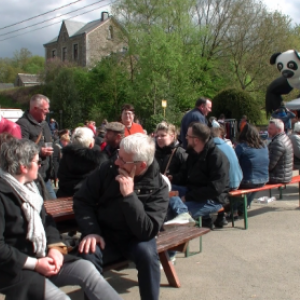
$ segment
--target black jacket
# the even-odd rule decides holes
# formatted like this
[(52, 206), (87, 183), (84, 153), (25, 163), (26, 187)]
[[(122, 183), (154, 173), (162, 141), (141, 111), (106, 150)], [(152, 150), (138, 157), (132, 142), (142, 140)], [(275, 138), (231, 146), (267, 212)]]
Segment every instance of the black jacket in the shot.
[(62, 157), (59, 163), (58, 174), (57, 176), (59, 180), (59, 189), (57, 192), (57, 197), (62, 197), (73, 196), (75, 192), (79, 189), (83, 180), (95, 169), (99, 166), (103, 158), (103, 154), (97, 149), (83, 148), (79, 146), (71, 144), (61, 149), (62, 153)]
[(134, 192), (124, 198), (120, 192), (119, 183), (114, 179), (118, 174), (118, 167), (109, 162), (103, 164), (86, 179), (81, 188), (73, 197), (75, 217), (83, 236), (90, 234), (97, 234), (103, 236), (106, 241), (108, 240), (117, 246), (122, 247), (122, 243), (127, 243), (134, 240), (145, 241), (152, 239), (156, 236), (162, 225), (167, 211), (168, 203), (168, 188), (159, 171), (159, 166), (155, 160), (149, 167), (145, 174), (134, 178)]
[[(162, 148), (160, 148), (156, 143), (156, 148), (155, 157), (160, 167), (160, 171), (163, 175), (166, 170), (166, 175), (171, 175), (173, 176), (172, 183), (175, 184), (180, 184), (184, 181), (182, 177), (185, 172), (186, 166), (187, 154), (185, 150), (181, 147), (179, 147), (179, 142), (175, 142), (170, 145)], [(169, 159), (171, 155), (172, 151), (175, 151), (167, 171), (166, 169)]]
[[(11, 299), (18, 299), (39, 300), (44, 298), (44, 283), (45, 277), (34, 271), (28, 270), (23, 270), (23, 266), (28, 256), (35, 257), (32, 243), (26, 238), (27, 234), (28, 223), (21, 207), (23, 202), (8, 183), (0, 177), (0, 292), (9, 295)], [(46, 214), (44, 207), (42, 207), (41, 216), (45, 231), (48, 245), (61, 242), (59, 233), (52, 218)], [(64, 261), (69, 261), (74, 260), (74, 258), (67, 254)]]
[(280, 133), (274, 137), (268, 147), (269, 149), (269, 183), (287, 183), (291, 181), (293, 173), (293, 147), (291, 142), (288, 136), (284, 133)]
[[(34, 142), (36, 142), (41, 132), (42, 132), (42, 136), (38, 144), (40, 148), (45, 146), (44, 142), (52, 142), (51, 133), (47, 122), (45, 121), (38, 123), (27, 110), (22, 117), (16, 122), (21, 128), (23, 138), (26, 138)], [(45, 157), (41, 156), (40, 152), (40, 156), (42, 160), (41, 168), (39, 168), (39, 172), (42, 177), (46, 182), (49, 178), (52, 170), (52, 166), (50, 163), (50, 156)]]
[(193, 151), (188, 151), (187, 167), (186, 180), (187, 193), (185, 197), (187, 201), (204, 202), (207, 200), (212, 200), (224, 204), (228, 203), (228, 193), (230, 189), (229, 167), (230, 168), (229, 162), (226, 156), (215, 144), (211, 137), (206, 144), (202, 152), (198, 154)]

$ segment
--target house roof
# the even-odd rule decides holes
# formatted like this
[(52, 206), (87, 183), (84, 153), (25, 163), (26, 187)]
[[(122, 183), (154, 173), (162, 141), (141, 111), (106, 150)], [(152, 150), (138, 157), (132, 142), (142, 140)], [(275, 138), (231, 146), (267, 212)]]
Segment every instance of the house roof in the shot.
[(73, 35), (83, 27), (85, 26), (85, 23), (81, 22), (79, 22), (71, 20), (67, 20), (63, 21), (66, 27), (69, 37), (73, 36)]
[(38, 75), (36, 74), (30, 74), (22, 73), (18, 73), (18, 75), (17, 75), (22, 82), (25, 83), (41, 83), (41, 82)]
[[(107, 19), (103, 21), (100, 19), (99, 19), (86, 23), (79, 22), (71, 20), (65, 20), (64, 19), (63, 24), (65, 24), (68, 34), (70, 38), (89, 32), (101, 25), (107, 22), (110, 19)], [(58, 36), (57, 36), (50, 41), (44, 44), (45, 45), (55, 42), (57, 42), (58, 38)]]

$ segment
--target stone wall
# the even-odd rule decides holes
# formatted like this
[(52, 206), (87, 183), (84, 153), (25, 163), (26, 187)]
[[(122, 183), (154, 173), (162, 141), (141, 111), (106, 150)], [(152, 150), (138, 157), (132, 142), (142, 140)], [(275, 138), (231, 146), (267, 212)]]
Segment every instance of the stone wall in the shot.
[[(86, 59), (87, 57), (86, 66), (92, 67), (99, 61), (104, 57), (108, 56), (111, 52), (121, 52), (126, 45), (123, 39), (122, 31), (118, 27), (118, 26), (110, 20), (106, 22), (103, 25), (88, 33), (86, 39), (86, 54), (87, 52)], [(110, 26), (112, 26), (113, 33), (112, 36), (109, 32)]]

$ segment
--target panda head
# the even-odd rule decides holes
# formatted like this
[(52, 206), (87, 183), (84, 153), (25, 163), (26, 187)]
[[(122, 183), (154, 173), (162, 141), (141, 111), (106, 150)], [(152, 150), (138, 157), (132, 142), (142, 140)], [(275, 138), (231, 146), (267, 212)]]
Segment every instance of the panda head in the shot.
[(282, 76), (287, 79), (298, 78), (300, 77), (300, 54), (295, 50), (288, 50), (288, 51), (281, 53), (276, 53), (271, 56), (270, 60), (270, 64), (272, 65), (276, 64), (277, 69), (281, 72)]

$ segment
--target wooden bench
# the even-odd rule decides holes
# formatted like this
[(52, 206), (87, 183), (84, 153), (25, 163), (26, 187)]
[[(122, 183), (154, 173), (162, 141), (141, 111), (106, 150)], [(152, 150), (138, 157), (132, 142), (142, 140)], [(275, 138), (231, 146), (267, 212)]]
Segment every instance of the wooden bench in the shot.
[(271, 193), (272, 189), (274, 189), (278, 188), (279, 190), (280, 195), (280, 199), (282, 199), (282, 193), (283, 187), (287, 186), (286, 185), (298, 183), (299, 184), (298, 188), (299, 192), (299, 209), (300, 207), (300, 175), (296, 175), (298, 176), (294, 176), (290, 182), (285, 184), (277, 183), (279, 184), (267, 184), (262, 187), (258, 188), (250, 189), (242, 189), (236, 190), (229, 192), (229, 196), (231, 209), (231, 214), (232, 226), (234, 227), (233, 206), (234, 202), (234, 197), (242, 197), (243, 199), (242, 204), (243, 202), (244, 223), (244, 230), (248, 229), (247, 205), (247, 194), (254, 192), (258, 192), (266, 190), (269, 190), (269, 195), (271, 198)]
[[(169, 260), (168, 251), (171, 250), (181, 252), (187, 252), (189, 241), (202, 236), (211, 230), (207, 228), (192, 227), (184, 225), (169, 225), (164, 227), (165, 231), (159, 232), (157, 239), (157, 248), (161, 263), (170, 286), (180, 288), (180, 283), (173, 264)], [(58, 225), (67, 221), (74, 220), (73, 203), (72, 198), (59, 198), (55, 200), (47, 200), (44, 202), (47, 213), (52, 216)], [(129, 263), (126, 261), (122, 261), (117, 263), (106, 266), (104, 270), (119, 269), (126, 266)]]

